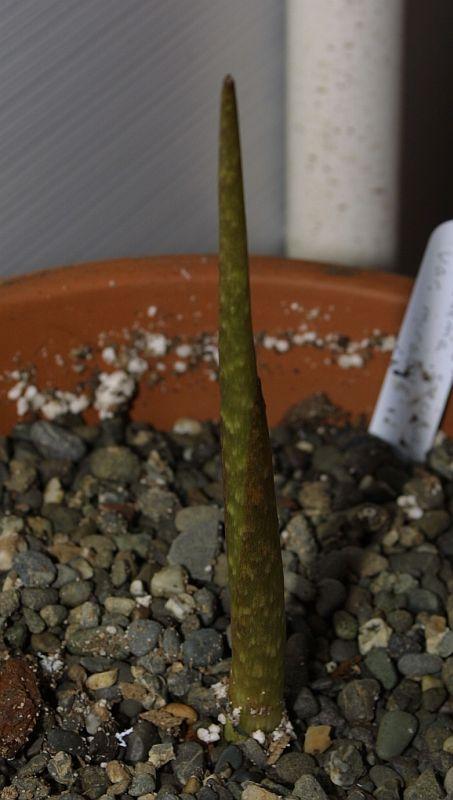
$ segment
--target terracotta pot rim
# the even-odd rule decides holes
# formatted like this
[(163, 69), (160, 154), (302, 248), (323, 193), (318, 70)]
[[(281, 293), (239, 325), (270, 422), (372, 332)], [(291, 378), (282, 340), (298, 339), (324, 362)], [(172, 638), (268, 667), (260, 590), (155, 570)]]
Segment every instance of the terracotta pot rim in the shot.
[[(187, 263), (191, 278), (201, 278), (211, 284), (217, 284), (217, 255), (177, 254), (167, 255), (99, 260), (59, 266), (6, 278), (0, 282), (0, 310), (4, 303), (25, 304), (29, 302), (45, 301), (69, 292), (81, 295), (99, 290), (106, 279), (111, 278), (114, 272), (115, 287), (120, 288), (128, 284), (148, 286), (150, 282), (164, 283), (173, 278), (180, 279), (181, 271)], [(360, 291), (364, 299), (400, 303), (402, 294), (406, 297), (414, 280), (409, 277), (379, 270), (373, 270), (274, 256), (250, 256), (251, 279), (270, 287), (277, 284), (281, 287), (288, 287), (295, 284), (299, 287), (326, 286), (338, 293), (346, 295), (352, 291)]]

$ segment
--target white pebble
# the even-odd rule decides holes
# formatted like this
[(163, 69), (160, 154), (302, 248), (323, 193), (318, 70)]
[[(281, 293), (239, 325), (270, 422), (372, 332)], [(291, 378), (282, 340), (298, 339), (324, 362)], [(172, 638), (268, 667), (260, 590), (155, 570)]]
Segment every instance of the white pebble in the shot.
[(379, 349), (383, 352), (390, 352), (394, 350), (396, 342), (396, 337), (393, 335), (387, 335), (382, 338)]
[(202, 430), (202, 427), (199, 421), (189, 418), (180, 418), (174, 423), (173, 428), (173, 432), (177, 434), (184, 435), (188, 435), (195, 436), (200, 434)]
[(276, 338), (269, 335), (265, 335), (262, 343), (264, 348), (269, 350), (273, 349), (277, 341), (277, 339)]
[(354, 368), (359, 368), (363, 367), (364, 363), (364, 359), (360, 354), (356, 353), (344, 353), (339, 356), (337, 360), (338, 365), (343, 369)]
[(25, 389), (24, 396), (27, 400), (31, 400), (32, 399), (36, 396), (38, 392), (37, 387), (33, 385), (30, 385)]
[(17, 400), (22, 394), (24, 390), (26, 385), (25, 381), (22, 380), (17, 383), (11, 388), (8, 390), (7, 395), (8, 399), (13, 400)]
[(111, 417), (115, 411), (131, 398), (135, 390), (135, 382), (125, 371), (120, 370), (110, 373), (101, 373), (99, 377), (100, 382), (95, 393), (95, 401), (94, 406), (98, 411), (101, 418)]
[(283, 353), (288, 351), (290, 347), (289, 342), (285, 339), (277, 339), (275, 344), (275, 348), (274, 349), (279, 353)]
[(41, 409), (44, 404), (46, 400), (45, 396), (42, 393), (38, 392), (29, 401), (34, 411)]
[(186, 593), (179, 594), (181, 595), (170, 597), (165, 604), (165, 608), (177, 621), (181, 622), (194, 612), (195, 607), (195, 603), (192, 597)]
[(293, 344), (300, 346), (307, 344), (316, 342), (317, 336), (316, 331), (306, 331), (302, 333), (295, 334), (292, 339)]
[(227, 685), (220, 681), (212, 684), (211, 689), (212, 689), (217, 700), (221, 700), (227, 698)]
[(61, 504), (64, 498), (64, 492), (61, 485), (60, 480), (56, 477), (52, 477), (48, 482), (45, 488), (44, 495), (44, 503), (52, 503)]
[(72, 414), (77, 414), (87, 409), (90, 403), (88, 396), (81, 394), (83, 395), (74, 395), (69, 401), (69, 409)]
[(188, 344), (181, 344), (176, 347), (176, 354), (178, 357), (183, 359), (191, 356), (193, 351), (192, 350), (192, 346)]
[(108, 346), (103, 349), (101, 354), (103, 359), (107, 364), (111, 364), (115, 363), (117, 355), (114, 346)]
[(143, 581), (136, 579), (131, 582), (130, 587), (130, 593), (135, 597), (141, 596), (145, 595), (145, 591)]
[(47, 401), (43, 404), (41, 409), (42, 413), (47, 420), (52, 420), (65, 413), (68, 411), (68, 406), (66, 402), (60, 399), (54, 399)]
[(129, 373), (136, 374), (143, 374), (148, 368), (148, 362), (142, 358), (135, 356), (137, 357), (132, 357), (129, 361), (127, 365), (127, 369)]
[(29, 408), (29, 404), (28, 400), (24, 397), (20, 397), (17, 401), (16, 406), (17, 414), (19, 417), (24, 415), (28, 412)]
[(179, 374), (180, 374), (184, 373), (187, 369), (187, 363), (183, 361), (179, 360), (178, 360), (174, 362), (173, 367), (174, 371)]
[(165, 355), (167, 351), (168, 345), (167, 338), (163, 334), (159, 333), (151, 333), (147, 332), (146, 337), (145, 344), (146, 350), (149, 354), (155, 357), (161, 357)]
[(200, 740), (206, 743), (209, 743), (217, 741), (220, 739), (220, 726), (215, 724), (211, 724), (208, 728), (199, 727), (197, 731), (197, 735)]

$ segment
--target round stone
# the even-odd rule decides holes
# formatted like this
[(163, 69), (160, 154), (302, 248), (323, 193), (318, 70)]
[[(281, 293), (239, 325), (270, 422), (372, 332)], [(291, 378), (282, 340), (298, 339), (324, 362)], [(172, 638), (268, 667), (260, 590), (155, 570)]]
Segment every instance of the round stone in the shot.
[(421, 677), (425, 675), (429, 675), (439, 673), (442, 669), (442, 659), (438, 656), (425, 653), (407, 653), (399, 658), (398, 663), (398, 668), (401, 673), (407, 677)]
[(17, 554), (14, 559), (13, 566), (25, 587), (47, 587), (52, 583), (56, 576), (56, 569), (53, 563), (47, 556), (40, 552), (31, 550)]
[(365, 662), (367, 668), (382, 685), (385, 689), (390, 690), (394, 688), (398, 680), (397, 673), (393, 663), (387, 652), (382, 648), (374, 648), (366, 655)]
[(221, 634), (214, 630), (209, 628), (206, 628), (194, 631), (187, 637), (182, 646), (183, 658), (185, 665), (197, 667), (205, 667), (215, 663), (221, 659), (223, 654), (223, 642)]
[(417, 730), (418, 724), (416, 717), (404, 711), (386, 711), (380, 720), (377, 737), (376, 747), (376, 751), (379, 757), (383, 760), (390, 760), (402, 754), (412, 740)]
[(380, 690), (379, 684), (376, 680), (370, 679), (362, 679), (348, 682), (341, 691), (338, 698), (338, 704), (347, 720), (351, 722), (372, 721), (374, 717), (375, 704), (379, 696)]
[(184, 742), (178, 746), (176, 757), (172, 762), (173, 771), (179, 782), (183, 785), (193, 776), (197, 777), (201, 776), (203, 767), (203, 748), (197, 742)]
[(84, 442), (74, 433), (54, 423), (40, 420), (32, 424), (30, 430), (30, 436), (31, 440), (40, 454), (47, 459), (66, 459), (70, 461), (78, 461), (84, 456), (86, 449)]
[(122, 630), (108, 625), (73, 631), (68, 630), (66, 641), (67, 647), (70, 653), (77, 655), (98, 656), (104, 656), (120, 660), (126, 658), (130, 651), (126, 635)]
[(347, 611), (343, 610), (334, 612), (333, 621), (334, 629), (337, 636), (341, 639), (352, 640), (356, 638), (358, 629), (358, 623), (355, 617)]
[(76, 580), (68, 583), (61, 587), (60, 592), (60, 600), (63, 605), (70, 608), (74, 608), (84, 603), (90, 596), (93, 588), (89, 582), (81, 580)]
[(136, 454), (128, 448), (124, 446), (115, 446), (113, 445), (96, 449), (91, 455), (90, 460), (90, 465), (93, 475), (101, 480), (108, 480), (129, 483), (136, 481), (140, 474), (140, 462)]
[(162, 626), (158, 623), (152, 620), (139, 619), (132, 622), (127, 629), (127, 638), (130, 649), (133, 655), (138, 656), (143, 656), (155, 648), (157, 644), (159, 636), (162, 631)]

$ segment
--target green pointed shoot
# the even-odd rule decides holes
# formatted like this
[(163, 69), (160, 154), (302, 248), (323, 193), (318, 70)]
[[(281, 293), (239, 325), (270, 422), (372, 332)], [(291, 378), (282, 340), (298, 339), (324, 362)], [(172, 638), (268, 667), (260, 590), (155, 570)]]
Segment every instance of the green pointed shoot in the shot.
[(285, 626), (283, 577), (271, 451), (264, 403), (257, 371), (251, 316), (246, 226), (238, 123), (234, 83), (228, 76), (224, 81), (221, 102), (219, 173), (219, 234), (220, 316), (219, 337), (222, 451), (226, 530), (231, 611), (232, 660), (229, 695), (233, 724), (228, 726), (225, 734), (232, 738), (259, 730), (270, 732), (280, 724), (283, 711), (283, 664)]

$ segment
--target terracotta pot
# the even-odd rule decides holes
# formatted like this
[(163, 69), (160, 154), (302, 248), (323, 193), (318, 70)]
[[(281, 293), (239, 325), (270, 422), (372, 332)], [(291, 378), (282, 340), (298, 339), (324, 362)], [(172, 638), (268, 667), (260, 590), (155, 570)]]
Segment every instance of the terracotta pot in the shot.
[[(17, 379), (5, 378), (7, 371), (32, 366), (36, 373), (33, 381), (40, 388), (74, 389), (77, 384), (90, 379), (96, 369), (108, 369), (100, 356), (99, 335), (104, 343), (119, 342), (139, 328), (163, 332), (170, 340), (191, 341), (203, 332), (215, 333), (217, 326), (217, 273), (215, 257), (170, 256), (94, 263), (39, 272), (4, 282), (0, 288), (0, 317), (2, 334), (0, 344), (0, 428), (4, 434), (17, 420), (16, 405), (6, 394)], [(354, 413), (371, 414), (390, 355), (377, 345), (364, 343), (378, 332), (388, 335), (397, 333), (413, 282), (405, 277), (377, 272), (357, 271), (276, 258), (251, 258), (251, 275), (255, 331), (288, 340), (288, 331), (305, 333), (305, 339), (316, 337), (317, 341), (291, 346), (285, 353), (259, 346), (258, 359), (271, 425), (277, 423), (292, 404), (317, 391), (325, 391), (334, 402)], [(132, 417), (167, 428), (180, 416), (203, 419), (218, 417), (218, 385), (212, 379), (212, 366), (203, 361), (183, 374), (174, 374), (173, 365), (177, 357), (171, 349), (165, 358), (164, 379), (152, 387), (147, 385), (149, 376), (143, 379), (132, 409)], [(340, 335), (340, 350), (347, 338), (359, 344), (357, 361), (361, 366), (340, 367), (335, 343)], [(93, 357), (83, 374), (74, 372), (70, 351), (85, 344), (93, 347)], [(443, 428), (453, 434), (453, 405), (450, 401)], [(158, 308), (154, 317), (147, 316), (149, 306)]]

